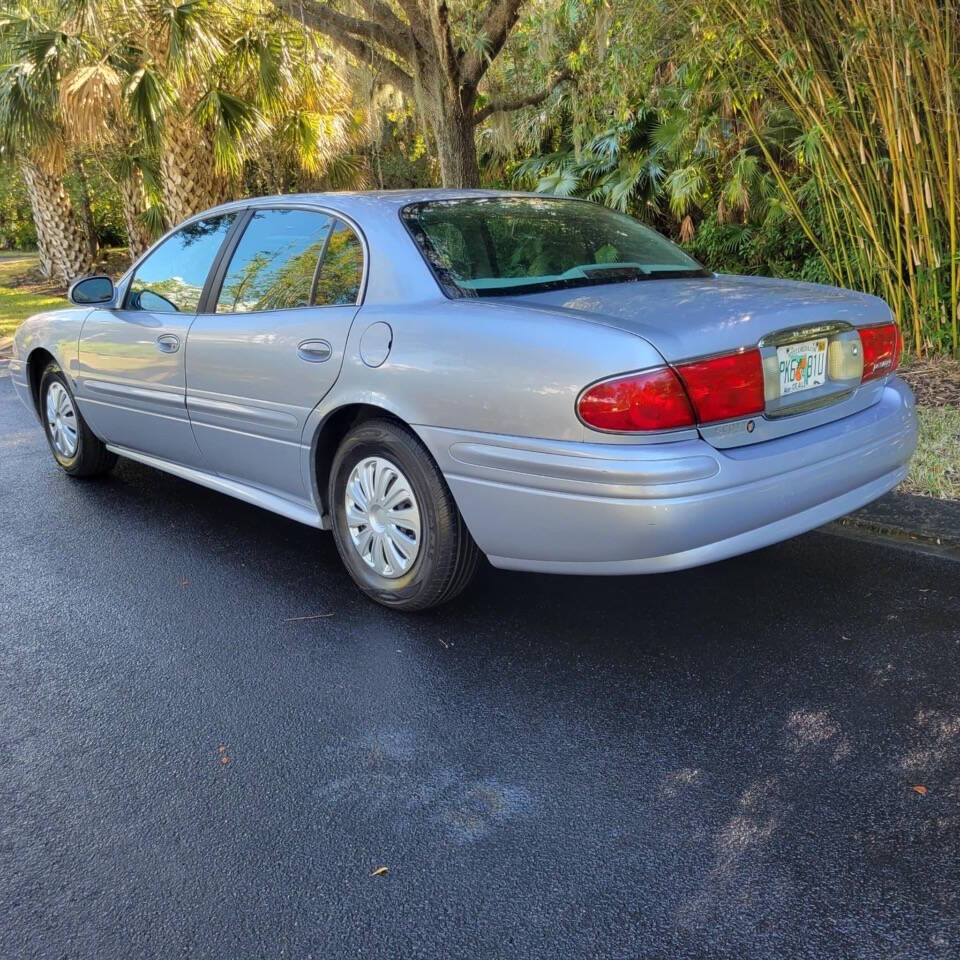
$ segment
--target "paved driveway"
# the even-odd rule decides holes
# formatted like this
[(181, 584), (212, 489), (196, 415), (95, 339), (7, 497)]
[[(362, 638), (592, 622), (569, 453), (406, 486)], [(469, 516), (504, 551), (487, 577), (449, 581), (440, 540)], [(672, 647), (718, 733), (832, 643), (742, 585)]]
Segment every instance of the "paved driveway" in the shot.
[(1, 957), (627, 958), (956, 957), (960, 948), (960, 564), (820, 533), (709, 568), (669, 576), (621, 579), (554, 578), (489, 571), (460, 603), (427, 615), (393, 615), (360, 598), (341, 569), (330, 537), (126, 461), (106, 481), (72, 482), (53, 467), (40, 431), (0, 378), (0, 949)]

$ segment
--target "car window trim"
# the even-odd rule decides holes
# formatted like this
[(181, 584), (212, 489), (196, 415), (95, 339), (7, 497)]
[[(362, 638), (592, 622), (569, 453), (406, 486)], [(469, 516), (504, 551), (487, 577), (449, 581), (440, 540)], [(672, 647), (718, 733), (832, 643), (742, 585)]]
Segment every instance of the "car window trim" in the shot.
[[(311, 293), (311, 301), (315, 300), (317, 287), (329, 248), (330, 241), (334, 232), (341, 226), (351, 230), (360, 241), (362, 257), (364, 254), (364, 242), (355, 227), (344, 216), (334, 215), (334, 220), (319, 259), (314, 278), (314, 283)], [(358, 296), (356, 302), (358, 308), (362, 303), (361, 293), (365, 291), (364, 287), (365, 281), (365, 268), (362, 268), (361, 283), (358, 287)], [(350, 306), (350, 304), (311, 304), (316, 307)]]
[[(247, 229), (257, 213), (285, 209), (307, 209), (311, 212), (324, 213), (312, 208), (303, 208), (292, 205), (251, 206), (246, 209), (242, 227), (233, 241), (229, 250), (218, 265), (218, 270), (212, 280), (209, 299), (203, 302), (205, 309), (200, 312), (206, 315), (226, 316), (276, 312), (278, 310), (301, 309), (308, 308), (309, 304), (296, 307), (287, 307), (271, 308), (267, 310), (229, 311), (218, 312), (217, 307), (229, 267)], [(331, 214), (327, 214), (330, 220), (330, 227), (324, 240), (324, 251), (329, 240), (329, 236), (336, 218)], [(313, 283), (316, 282), (317, 271), (315, 267)], [(320, 262), (322, 251), (317, 260)]]
[(312, 280), (309, 301), (309, 306), (318, 306), (315, 302), (317, 288), (321, 271), (332, 236), (338, 223), (342, 222), (336, 217), (332, 217), (330, 225), (321, 250), (318, 257)]
[[(129, 299), (133, 282), (144, 263), (171, 238), (190, 225), (207, 220), (223, 218), (238, 211), (228, 209), (217, 212), (212, 212), (189, 218), (169, 231), (152, 246), (130, 269), (128, 277), (122, 277), (118, 284), (125, 284), (119, 310), (141, 313), (150, 311), (135, 310), (129, 306)], [(201, 312), (212, 274), (219, 263), (225, 247), (231, 239), (238, 222), (243, 219), (243, 210), (232, 223), (214, 257), (205, 279), (196, 311), (182, 314), (188, 316), (196, 316)]]
[[(325, 241), (325, 246), (329, 241), (336, 220), (342, 222), (352, 230), (360, 241), (363, 263), (360, 283), (356, 300), (350, 304), (314, 304), (291, 308), (273, 308), (266, 310), (216, 313), (216, 306), (229, 263), (242, 236), (238, 236), (224, 264), (210, 291), (210, 298), (206, 301), (203, 315), (230, 316), (238, 316), (269, 313), (292, 309), (296, 310), (352, 307), (358, 308), (363, 305), (366, 293), (369, 265), (369, 247), (365, 235), (355, 220), (341, 212), (322, 205), (302, 202), (288, 203), (273, 202), (248, 206), (246, 210), (249, 214), (247, 222), (258, 212), (276, 210), (300, 210), (323, 213), (331, 218), (331, 228)], [(326, 252), (326, 245), (318, 260), (318, 267), (322, 262), (322, 258)], [(317, 270), (314, 280), (320, 278)]]
[(250, 207), (245, 207), (232, 225), (212, 265), (200, 299), (197, 315), (202, 315), (215, 310), (217, 297), (227, 268), (247, 226), (252, 218), (253, 212)]

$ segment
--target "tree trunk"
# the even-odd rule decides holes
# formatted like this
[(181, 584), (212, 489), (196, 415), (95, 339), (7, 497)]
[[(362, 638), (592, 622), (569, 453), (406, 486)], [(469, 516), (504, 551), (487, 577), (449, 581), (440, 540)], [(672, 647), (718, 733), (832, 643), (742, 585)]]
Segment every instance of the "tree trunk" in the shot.
[(195, 214), (224, 201), (227, 197), (227, 183), (215, 170), (212, 145), (206, 135), (187, 117), (169, 116), (166, 121), (164, 140), (161, 152), (161, 176), (168, 222), (172, 226)]
[(135, 169), (130, 177), (120, 179), (118, 184), (123, 210), (129, 254), (132, 261), (140, 257), (150, 246), (151, 238), (142, 218), (146, 207), (146, 198), (144, 190), (142, 174), (139, 169)]
[(423, 109), (436, 146), (443, 187), (460, 188), (478, 187), (480, 183), (473, 118), (473, 107), (476, 95), (474, 90), (464, 87), (460, 87), (456, 78), (445, 76), (439, 68), (435, 76), (423, 76)]
[(69, 196), (64, 188), (61, 178), (48, 172), (36, 163), (24, 161), (22, 168), (37, 233), (42, 272), (45, 276), (68, 284), (91, 270), (93, 264), (84, 230), (76, 216)]
[(479, 187), (480, 180), (473, 121), (454, 110), (453, 115), (432, 124), (443, 186), (462, 188)]
[(79, 155), (74, 154), (73, 165), (78, 181), (80, 196), (80, 204), (83, 226), (86, 237), (89, 255), (91, 262), (95, 262), (98, 254), (98, 244), (97, 233), (93, 215), (88, 181), (82, 160)]

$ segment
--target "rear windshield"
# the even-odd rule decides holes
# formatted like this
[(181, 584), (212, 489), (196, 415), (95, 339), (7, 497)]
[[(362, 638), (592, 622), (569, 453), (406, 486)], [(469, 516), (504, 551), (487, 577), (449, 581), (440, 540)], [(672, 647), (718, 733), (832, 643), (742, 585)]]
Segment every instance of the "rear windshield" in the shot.
[(448, 296), (496, 296), (599, 284), (706, 275), (704, 268), (667, 239), (632, 218), (596, 204), (576, 200), (530, 197), (492, 197), (420, 202), (404, 208), (401, 216)]

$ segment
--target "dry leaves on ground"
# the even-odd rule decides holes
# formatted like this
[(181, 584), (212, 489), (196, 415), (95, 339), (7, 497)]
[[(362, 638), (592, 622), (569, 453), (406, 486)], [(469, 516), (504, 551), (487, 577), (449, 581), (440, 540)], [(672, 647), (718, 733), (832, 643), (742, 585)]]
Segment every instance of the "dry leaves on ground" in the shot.
[(912, 359), (903, 366), (899, 373), (913, 389), (918, 405), (929, 406), (960, 405), (960, 361), (945, 357), (933, 357), (920, 360)]

